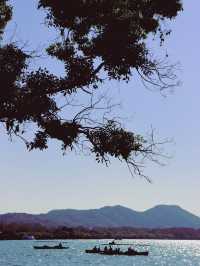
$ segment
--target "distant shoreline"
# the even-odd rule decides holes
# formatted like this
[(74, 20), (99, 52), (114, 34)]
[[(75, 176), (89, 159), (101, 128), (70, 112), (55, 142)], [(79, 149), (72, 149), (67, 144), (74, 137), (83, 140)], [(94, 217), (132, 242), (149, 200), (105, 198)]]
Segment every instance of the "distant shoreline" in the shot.
[[(0, 239), (0, 242), (7, 241), (37, 241), (42, 240), (46, 241), (63, 240), (75, 240), (73, 241), (83, 240), (87, 241), (92, 240), (113, 240), (113, 238), (66, 238), (62, 239), (58, 238), (60, 239), (54, 238), (56, 239), (37, 239), (33, 240), (19, 239)], [(200, 237), (199, 239), (169, 239), (165, 238), (167, 239), (151, 238), (125, 238), (122, 240), (160, 240), (167, 241), (165, 240), (172, 241), (170, 240), (187, 241), (200, 241)]]
[(169, 228), (159, 229), (131, 228), (127, 227), (115, 228), (94, 228), (90, 229), (82, 227), (78, 227), (74, 228), (70, 227), (57, 227), (51, 228), (45, 227), (39, 224), (11, 224), (5, 225), (0, 225), (0, 240), (29, 240), (33, 239), (40, 240), (51, 240), (60, 239), (77, 240), (112, 239), (116, 239), (116, 241), (120, 241), (120, 239), (150, 240), (200, 240), (200, 229), (186, 228)]

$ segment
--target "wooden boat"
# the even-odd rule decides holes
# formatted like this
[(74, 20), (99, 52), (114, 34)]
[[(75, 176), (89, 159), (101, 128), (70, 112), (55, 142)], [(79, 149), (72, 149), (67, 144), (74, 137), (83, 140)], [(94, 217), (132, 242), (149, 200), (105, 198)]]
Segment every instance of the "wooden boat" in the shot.
[(56, 249), (57, 250), (68, 249), (69, 247), (61, 245), (63, 244), (61, 243), (57, 244), (59, 245), (52, 245), (54, 246), (47, 245), (37, 246), (33, 246), (34, 249), (44, 250), (45, 249), (49, 250)]
[(107, 255), (116, 255), (121, 256), (119, 255), (123, 256), (121, 255), (130, 256), (148, 256), (149, 252), (147, 251), (140, 251), (142, 252), (134, 250), (130, 251), (120, 251), (118, 252), (114, 250), (110, 251), (109, 249), (108, 251), (100, 250), (101, 251), (90, 249), (92, 250), (85, 250), (86, 253), (94, 254)]
[[(116, 241), (113, 241), (106, 244), (100, 244), (103, 246), (105, 246), (104, 249), (100, 249), (100, 245), (97, 249), (96, 245), (93, 249), (88, 249), (84, 251), (87, 253), (93, 254), (108, 255), (117, 255), (134, 256), (148, 256), (149, 254), (149, 252), (147, 251), (138, 251), (133, 248), (133, 246), (149, 246), (147, 245), (141, 245), (139, 244), (137, 245), (129, 243), (119, 243), (121, 244), (114, 242)], [(121, 248), (117, 248), (113, 249), (112, 246), (127, 246), (127, 245), (129, 246), (127, 250), (125, 251), (119, 249)]]
[(52, 249), (62, 250), (63, 249), (67, 249), (70, 247), (66, 247), (62, 246), (63, 247), (57, 246), (49, 246), (43, 245), (45, 246), (33, 246), (34, 249), (41, 249), (39, 250), (43, 249), (41, 250), (46, 249), (50, 250), (49, 249), (51, 250)]

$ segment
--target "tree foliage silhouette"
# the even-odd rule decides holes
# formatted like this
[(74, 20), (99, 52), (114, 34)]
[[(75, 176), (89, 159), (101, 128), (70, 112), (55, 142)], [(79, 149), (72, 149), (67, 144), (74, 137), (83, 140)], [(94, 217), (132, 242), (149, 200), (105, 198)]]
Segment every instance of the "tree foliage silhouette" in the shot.
[[(159, 37), (161, 44), (171, 32), (164, 25), (165, 20), (175, 18), (182, 9), (181, 0), (73, 0), (68, 5), (66, 0), (39, 0), (38, 9), (44, 9), (46, 13), (46, 26), (55, 28), (59, 33), (59, 38), (46, 49), (47, 55), (55, 58), (64, 64), (65, 74), (60, 78), (42, 67), (35, 71), (29, 71), (29, 63), (32, 55), (27, 53), (12, 43), (0, 45), (0, 121), (6, 125), (7, 132), (10, 136), (16, 135), (25, 141), (28, 149), (48, 149), (48, 139), (56, 139), (61, 141), (63, 150), (74, 149), (79, 145), (84, 149), (86, 144), (92, 154), (94, 153), (98, 162), (109, 162), (110, 155), (124, 161), (140, 175), (142, 173), (136, 158), (140, 156), (153, 160), (156, 153), (154, 140), (147, 142), (143, 137), (132, 132), (126, 131), (116, 119), (103, 116), (101, 122), (90, 117), (92, 113), (99, 110), (98, 105), (101, 100), (93, 101), (96, 92), (104, 82), (104, 75), (110, 80), (123, 80), (127, 83), (134, 73), (139, 75), (144, 84), (150, 84), (162, 90), (175, 85), (176, 80), (172, 68), (152, 58), (151, 51), (147, 48), (146, 41), (149, 35), (153, 34)], [(82, 92), (91, 99), (89, 106), (80, 106), (74, 117), (66, 118), (66, 112), (62, 112), (66, 105), (70, 106), (70, 99)], [(0, 36), (2, 37), (4, 28), (12, 15), (12, 9), (8, 4), (8, 0), (0, 0)], [(25, 126), (28, 122), (34, 124), (33, 139), (25, 138)], [(60, 107), (58, 103), (57, 96), (61, 96), (68, 102)], [(113, 107), (109, 104), (105, 107), (105, 111)]]

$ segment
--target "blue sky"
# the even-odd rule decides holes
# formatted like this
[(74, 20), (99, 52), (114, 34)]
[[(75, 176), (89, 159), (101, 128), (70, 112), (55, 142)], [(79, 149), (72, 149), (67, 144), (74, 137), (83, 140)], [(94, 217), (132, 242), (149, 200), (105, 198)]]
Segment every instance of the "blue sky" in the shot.
[[(121, 204), (137, 210), (143, 210), (158, 204), (176, 204), (200, 216), (200, 207), (198, 203), (200, 183), (200, 137), (200, 125), (199, 118), (200, 110), (199, 73), (200, 69), (199, 50), (200, 45), (199, 28), (199, 12), (200, 4), (199, 0), (184, 1), (184, 12), (170, 25), (173, 30), (163, 49), (168, 51), (171, 62), (180, 62), (181, 68), (178, 74), (183, 86), (175, 89), (173, 93), (169, 93), (167, 97), (163, 97), (160, 93), (146, 90), (134, 76), (129, 84), (117, 83), (105, 84), (114, 98), (122, 103), (121, 115), (127, 118), (124, 122), (128, 128), (144, 134), (150, 130), (151, 126), (156, 129), (157, 136), (161, 138), (172, 138), (174, 142), (166, 146), (166, 151), (174, 157), (170, 160), (165, 162), (167, 166), (163, 167), (153, 164), (148, 164), (145, 171), (153, 180), (153, 185), (138, 177), (132, 178), (126, 166), (114, 160), (109, 167), (96, 163), (94, 158), (70, 153), (63, 156), (58, 142), (52, 142), (48, 150), (44, 152), (28, 152), (24, 146), (19, 140), (15, 139), (11, 143), (1, 127), (0, 140), (1, 151), (0, 156), (1, 167), (0, 180), (0, 212), (20, 211), (37, 213), (59, 208), (76, 208), (80, 209), (102, 207), (100, 206)], [(29, 41), (28, 47), (40, 50), (42, 46), (55, 37), (54, 32), (43, 25), (43, 12), (36, 10), (37, 0), (25, 0), (15, 1), (11, 1), (14, 6), (14, 16), (13, 20), (6, 29), (5, 38), (9, 40), (16, 40), (20, 43)], [(48, 68), (58, 74), (62, 73), (63, 67), (54, 61), (42, 60), (35, 60), (33, 66), (48, 64)], [(160, 54), (157, 45), (154, 49)]]

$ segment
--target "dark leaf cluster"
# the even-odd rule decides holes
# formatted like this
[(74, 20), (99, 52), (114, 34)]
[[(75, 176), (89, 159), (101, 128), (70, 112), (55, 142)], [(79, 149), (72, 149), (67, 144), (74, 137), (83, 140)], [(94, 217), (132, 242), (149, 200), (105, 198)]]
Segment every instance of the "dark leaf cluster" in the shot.
[(140, 151), (141, 148), (142, 150), (143, 144), (146, 142), (139, 136), (134, 134), (134, 133), (126, 131), (122, 128), (117, 125), (115, 121), (108, 121), (108, 122), (104, 127), (99, 129), (93, 130), (89, 132), (88, 137), (91, 142), (93, 146), (92, 150), (96, 155), (97, 161), (106, 161), (106, 155), (115, 156), (113, 157), (124, 159), (122, 160), (129, 161), (127, 160), (131, 158), (133, 152), (135, 153)]

